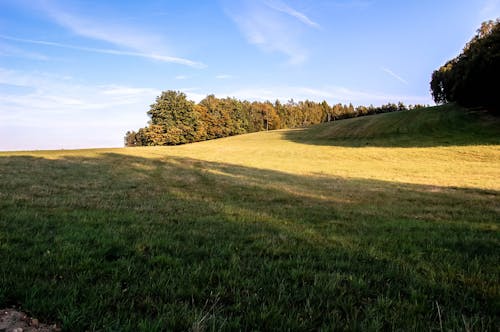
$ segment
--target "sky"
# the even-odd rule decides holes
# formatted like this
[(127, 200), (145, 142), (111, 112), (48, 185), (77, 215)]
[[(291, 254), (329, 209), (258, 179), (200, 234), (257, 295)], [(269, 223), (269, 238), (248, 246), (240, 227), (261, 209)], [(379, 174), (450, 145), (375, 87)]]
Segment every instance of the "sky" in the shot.
[(250, 100), (325, 100), (330, 104), (351, 102), (355, 105), (377, 105), (401, 101), (407, 104), (433, 104), (429, 88), (432, 71), (460, 53), (484, 20), (500, 18), (500, 0), (212, 0), (106, 0), (0, 0), (0, 151), (108, 147), (122, 147), (124, 132), (146, 126), (148, 118), (146, 113), (161, 91), (180, 90), (197, 103), (208, 94)]

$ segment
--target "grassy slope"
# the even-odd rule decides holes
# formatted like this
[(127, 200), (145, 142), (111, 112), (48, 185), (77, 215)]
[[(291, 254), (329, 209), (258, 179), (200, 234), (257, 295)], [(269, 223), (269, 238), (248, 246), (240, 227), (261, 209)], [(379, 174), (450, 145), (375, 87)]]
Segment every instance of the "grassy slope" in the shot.
[(310, 141), (316, 144), (324, 143), (345, 146), (419, 147), (438, 146), (488, 144), (496, 144), (500, 142), (499, 134), (500, 119), (484, 111), (478, 110), (466, 110), (450, 104), (443, 106), (430, 108), (402, 114), (398, 112), (383, 114), (376, 116), (362, 117), (320, 125), (300, 133), (289, 133), (290, 138), (302, 141)]
[(498, 120), (451, 107), (357, 118), (301, 130), (265, 132), (176, 147), (0, 153), (0, 306), (18, 304), (45, 319), (61, 322), (65, 330), (96, 330), (227, 329), (282, 330), (351, 329), (371, 330), (384, 329), (436, 330), (443, 329), (498, 330), (500, 303), (500, 229), (500, 133)]

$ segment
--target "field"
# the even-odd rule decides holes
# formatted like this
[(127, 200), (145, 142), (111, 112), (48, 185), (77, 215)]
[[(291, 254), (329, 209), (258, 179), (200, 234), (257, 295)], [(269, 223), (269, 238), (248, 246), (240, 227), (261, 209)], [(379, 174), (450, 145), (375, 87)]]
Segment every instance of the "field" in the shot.
[(421, 110), (378, 115), (339, 121), (305, 129), (269, 131), (174, 147), (155, 147), (64, 151), (0, 152), (0, 308), (15, 305), (46, 322), (58, 322), (67, 331), (102, 330), (149, 331), (172, 330), (212, 331), (227, 330), (350, 330), (499, 331), (500, 325), (500, 119), (480, 112), (446, 106)]

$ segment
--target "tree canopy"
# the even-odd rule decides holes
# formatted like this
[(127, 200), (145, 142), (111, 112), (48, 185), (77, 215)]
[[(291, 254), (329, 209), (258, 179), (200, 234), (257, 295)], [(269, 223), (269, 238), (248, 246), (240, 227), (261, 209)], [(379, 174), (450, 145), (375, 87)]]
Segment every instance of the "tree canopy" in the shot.
[(470, 42), (466, 44), (461, 54), (455, 58), (450, 60), (438, 69), (433, 72), (430, 84), (432, 95), (436, 103), (456, 102), (467, 107), (484, 107), (490, 110), (496, 111), (500, 111), (500, 96), (497, 84), (500, 76), (500, 18), (495, 21), (491, 21), (483, 22), (477, 33)]

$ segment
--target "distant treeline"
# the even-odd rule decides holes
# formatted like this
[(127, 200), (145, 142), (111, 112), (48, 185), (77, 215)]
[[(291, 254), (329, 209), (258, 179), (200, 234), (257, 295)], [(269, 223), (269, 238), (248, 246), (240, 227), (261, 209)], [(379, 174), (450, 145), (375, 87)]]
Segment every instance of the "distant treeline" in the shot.
[(432, 79), (430, 84), (433, 97), (436, 103), (456, 102), (467, 107), (483, 107), (489, 110), (496, 111), (500, 111), (500, 90), (498, 85), (500, 78), (500, 18), (495, 21), (490, 21), (482, 23), (475, 36), (464, 48), (462, 53), (455, 58), (447, 62), (432, 74)]
[(150, 118), (148, 125), (136, 131), (128, 131), (125, 136), (125, 146), (175, 145), (201, 141), (247, 133), (276, 129), (305, 127), (314, 124), (367, 115), (399, 111), (405, 111), (425, 107), (425, 105), (414, 105), (406, 106), (402, 103), (395, 104), (391, 103), (377, 107), (371, 106), (358, 106), (338, 104), (331, 106), (325, 101), (318, 103), (310, 100), (296, 102), (291, 100), (284, 104), (279, 101), (271, 102), (243, 101), (233, 98), (217, 98), (213, 95), (208, 96), (198, 103), (188, 100), (184, 93), (170, 90), (162, 93), (151, 106), (147, 113)]

